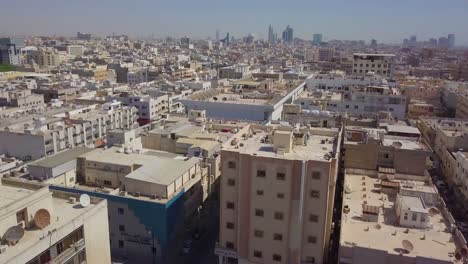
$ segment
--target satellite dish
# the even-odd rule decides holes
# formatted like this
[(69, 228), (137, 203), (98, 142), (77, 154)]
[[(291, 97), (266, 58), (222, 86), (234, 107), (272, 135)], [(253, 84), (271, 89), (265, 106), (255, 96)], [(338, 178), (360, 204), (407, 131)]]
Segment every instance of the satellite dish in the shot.
[(402, 243), (402, 247), (407, 250), (409, 251), (407, 252), (411, 252), (414, 248), (413, 244), (408, 240), (403, 240)]
[(20, 226), (13, 226), (8, 229), (7, 230), (4, 235), (4, 239), (9, 243), (12, 244), (16, 244), (24, 235), (24, 229)]
[(42, 229), (50, 225), (50, 214), (48, 210), (44, 209), (41, 209), (37, 211), (34, 216), (34, 222), (37, 227), (41, 229)]
[(86, 207), (90, 205), (90, 199), (89, 195), (85, 194), (82, 194), (80, 197), (80, 204), (82, 207)]

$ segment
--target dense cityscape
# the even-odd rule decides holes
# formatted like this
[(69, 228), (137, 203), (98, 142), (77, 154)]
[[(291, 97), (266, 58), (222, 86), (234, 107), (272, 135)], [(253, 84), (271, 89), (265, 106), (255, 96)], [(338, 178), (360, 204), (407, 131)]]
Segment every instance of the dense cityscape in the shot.
[(308, 38), (296, 37), (294, 24), (280, 26), (266, 24), (262, 38), (254, 33), (238, 34), (215, 28), (208, 39), (185, 36), (139, 38), (120, 33), (104, 35), (82, 32), (71, 35), (0, 34), (0, 264), (160, 263), (171, 264), (288, 264), (341, 263), (423, 264), (468, 263), (468, 48), (459, 43), (455, 33), (437, 34), (429, 38), (418, 38), (417, 32), (392, 45), (373, 38), (362, 40), (337, 40), (319, 32), (311, 32)]

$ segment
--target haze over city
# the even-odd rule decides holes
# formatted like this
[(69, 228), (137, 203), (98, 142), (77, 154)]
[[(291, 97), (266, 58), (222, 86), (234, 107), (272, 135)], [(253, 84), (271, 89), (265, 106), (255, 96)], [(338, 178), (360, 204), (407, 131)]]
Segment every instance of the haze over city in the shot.
[(121, 0), (12, 0), (1, 3), (0, 44), (0, 264), (404, 264), (468, 264), (468, 36), (468, 1), (402, 0), (270, 0), (201, 0), (197, 1)]
[(268, 0), (249, 1), (245, 0), (233, 1), (218, 1), (212, 0), (188, 1), (134, 0), (136, 1), (116, 0), (93, 1), (89, 0), (71, 1), (51, 0), (18, 0), (3, 2), (0, 12), (3, 21), (11, 21), (0, 25), (0, 34), (71, 35), (78, 30), (100, 35), (117, 34), (126, 34), (133, 37), (174, 37), (189, 36), (195, 38), (214, 37), (215, 30), (219, 28), (223, 32), (230, 32), (232, 36), (241, 37), (251, 32), (261, 38), (266, 37), (266, 29), (269, 24), (281, 30), (289, 24), (294, 27), (297, 38), (311, 39), (314, 32), (323, 32), (328, 39), (368, 40), (373, 38), (386, 43), (399, 43), (404, 38), (410, 35), (417, 35), (420, 40), (453, 33), (459, 36), (458, 41), (459, 46), (468, 44), (466, 33), (468, 1), (460, 0), (443, 1), (437, 0), (413, 0), (409, 1), (399, 0), (357, 0), (353, 1), (341, 0), (324, 1), (296, 0), (290, 1)]

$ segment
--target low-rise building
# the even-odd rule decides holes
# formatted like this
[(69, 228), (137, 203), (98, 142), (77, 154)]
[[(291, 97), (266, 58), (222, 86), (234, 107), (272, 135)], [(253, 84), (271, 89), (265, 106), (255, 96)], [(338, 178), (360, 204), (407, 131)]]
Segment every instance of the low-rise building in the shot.
[(422, 181), (409, 180), (396, 177), (392, 178), (372, 176), (347, 170), (345, 177), (345, 188), (343, 200), (339, 249), (339, 263), (380, 263), (384, 264), (399, 263), (432, 263), (439, 264), (458, 263), (455, 255), (461, 256), (461, 251), (466, 248), (466, 243), (460, 231), (454, 228), (454, 221), (434, 186)]
[(5, 264), (24, 263), (32, 264), (43, 263), (111, 263), (109, 240), (110, 242), (107, 207), (107, 201), (92, 197), (88, 203), (79, 204), (80, 197), (75, 194), (51, 190), (45, 186), (13, 179), (2, 178), (0, 182), (0, 234), (4, 242), (1, 246), (0, 262)]
[[(345, 168), (349, 168), (374, 171), (378, 171), (381, 168), (387, 168), (392, 170), (397, 174), (411, 176), (417, 178), (425, 178), (430, 152), (426, 145), (420, 141), (418, 137), (408, 137), (408, 134), (397, 133), (389, 136), (389, 130), (347, 126), (345, 129), (344, 154), (344, 164)], [(412, 131), (408, 131), (412, 135)]]

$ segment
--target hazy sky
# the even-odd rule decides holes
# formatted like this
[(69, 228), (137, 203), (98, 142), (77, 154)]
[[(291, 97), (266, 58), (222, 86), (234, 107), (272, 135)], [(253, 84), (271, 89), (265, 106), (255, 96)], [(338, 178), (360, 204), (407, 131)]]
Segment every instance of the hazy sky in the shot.
[(282, 0), (98, 0), (0, 0), (2, 3), (0, 11), (0, 34), (45, 34), (74, 35), (78, 31), (103, 35), (113, 33), (134, 36), (147, 36), (153, 33), (155, 37), (175, 36), (210, 37), (214, 38), (216, 28), (224, 34), (228, 32), (237, 37), (252, 33), (261, 38), (266, 37), (268, 25), (272, 24), (278, 35), (289, 24), (295, 29), (295, 36), (310, 40), (313, 33), (323, 33), (325, 40), (336, 39), (362, 39), (367, 41), (374, 38), (382, 42), (400, 43), (404, 37), (415, 34), (419, 40), (455, 33), (457, 44), (468, 44), (468, 0)]

